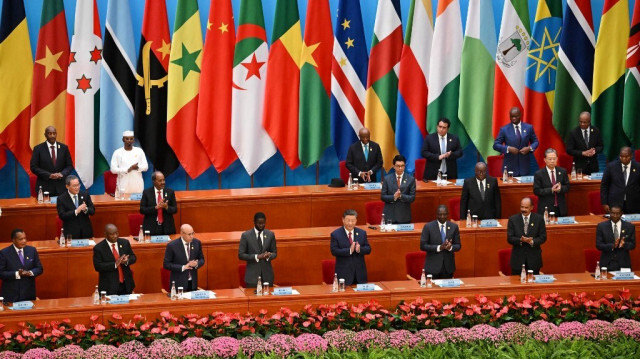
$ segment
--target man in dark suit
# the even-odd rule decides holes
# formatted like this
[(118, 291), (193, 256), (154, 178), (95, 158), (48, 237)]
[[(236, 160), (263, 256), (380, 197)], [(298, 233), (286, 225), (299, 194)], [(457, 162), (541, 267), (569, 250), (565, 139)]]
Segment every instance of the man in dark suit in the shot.
[(176, 288), (182, 287), (185, 292), (197, 290), (198, 286), (198, 275), (197, 270), (204, 265), (205, 261), (202, 249), (202, 244), (197, 238), (193, 238), (195, 234), (192, 226), (184, 223), (180, 228), (180, 237), (168, 243), (165, 252), (164, 260), (163, 264), (164, 268), (171, 271), (170, 278), (170, 282), (175, 282)]
[(605, 267), (610, 271), (618, 271), (622, 268), (631, 268), (631, 261), (629, 251), (634, 249), (636, 244), (635, 239), (635, 228), (633, 224), (621, 220), (623, 211), (619, 205), (614, 205), (610, 207), (610, 219), (598, 224), (596, 231), (596, 248), (601, 251), (600, 266)]
[(265, 213), (257, 212), (254, 216), (254, 228), (243, 233), (240, 240), (238, 252), (239, 259), (247, 262), (245, 277), (245, 283), (247, 288), (256, 288), (258, 278), (260, 275), (262, 283), (267, 282), (273, 285), (274, 281), (274, 275), (271, 261), (277, 257), (276, 238), (272, 231), (265, 229), (266, 221)]
[(1, 294), (5, 302), (16, 302), (36, 299), (36, 288), (35, 277), (43, 273), (43, 269), (37, 251), (34, 247), (27, 245), (27, 240), (25, 232), (21, 229), (15, 229), (11, 232), (12, 244), (0, 251), (0, 277), (2, 280)]
[(508, 243), (513, 246), (512, 250), (510, 263), (512, 271), (512, 275), (520, 275), (523, 263), (526, 270), (533, 270), (533, 274), (538, 274), (542, 265), (542, 253), (541, 246), (546, 240), (546, 229), (543, 217), (536, 213), (532, 213), (533, 204), (530, 198), (526, 197), (521, 200), (520, 206), (521, 208), (521, 213), (511, 216), (508, 221), (507, 236)]
[(350, 285), (354, 283), (367, 283), (367, 271), (364, 256), (371, 253), (371, 248), (367, 239), (367, 235), (366, 231), (355, 227), (357, 220), (357, 212), (354, 210), (346, 210), (342, 215), (343, 226), (333, 231), (330, 237), (330, 247), (332, 255), (336, 257), (335, 272), (339, 278), (345, 280), (345, 285)]
[(130, 266), (136, 262), (136, 257), (131, 247), (130, 242), (126, 239), (117, 237), (119, 234), (116, 226), (108, 223), (105, 227), (105, 239), (93, 247), (93, 262), (94, 268), (99, 274), (99, 291), (106, 291), (107, 295), (118, 294), (116, 295), (131, 294), (135, 288), (135, 284)]
[(411, 223), (411, 203), (415, 201), (416, 186), (414, 178), (405, 172), (405, 166), (406, 160), (404, 156), (400, 155), (396, 155), (393, 160), (395, 173), (390, 173), (384, 178), (381, 191), (381, 200), (385, 203), (383, 213), (387, 221), (394, 223)]
[(460, 203), (460, 219), (465, 219), (467, 215), (467, 210), (472, 215), (477, 215), (479, 220), (501, 218), (501, 197), (497, 179), (494, 177), (487, 176), (487, 168), (486, 163), (478, 162), (475, 167), (475, 176), (464, 180)]
[(581, 169), (583, 173), (588, 175), (594, 172), (598, 172), (599, 168), (597, 154), (603, 152), (603, 143), (601, 134), (599, 129), (591, 126), (591, 113), (584, 111), (579, 116), (579, 126), (571, 131), (566, 142), (566, 150), (569, 155), (573, 156), (576, 168)]
[(452, 134), (447, 134), (451, 124), (450, 119), (444, 118), (440, 118), (437, 124), (437, 133), (430, 134), (425, 138), (422, 149), (422, 155), (427, 161), (424, 172), (423, 179), (424, 181), (437, 179), (438, 172), (446, 173), (449, 179), (457, 179), (457, 164), (456, 160), (464, 155), (458, 137)]
[(427, 252), (424, 267), (426, 273), (432, 275), (434, 279), (445, 279), (452, 278), (455, 271), (455, 261), (454, 252), (461, 250), (461, 245), (458, 225), (448, 220), (449, 213), (446, 205), (439, 205), (437, 209), (437, 219), (426, 224), (423, 228), (420, 241), (420, 250)]
[(65, 180), (67, 190), (58, 196), (56, 205), (59, 218), (63, 221), (63, 227), (65, 235), (71, 235), (73, 239), (82, 239), (94, 237), (90, 217), (95, 214), (95, 209), (88, 191), (81, 191), (79, 178), (74, 175), (68, 175)]
[(605, 168), (602, 179), (600, 188), (601, 202), (604, 212), (608, 213), (611, 206), (616, 205), (621, 206), (624, 213), (640, 213), (640, 164), (632, 160), (632, 151), (630, 147), (623, 147), (620, 151), (619, 156), (619, 160), (609, 162)]
[(70, 174), (73, 169), (73, 165), (70, 153), (68, 147), (64, 144), (56, 141), (57, 132), (54, 126), (48, 126), (45, 130), (45, 135), (46, 141), (37, 145), (33, 149), (32, 156), (30, 162), (30, 171), (37, 176), (36, 187), (36, 194), (41, 186), (43, 192), (48, 191), (51, 196), (58, 196), (65, 191), (65, 178)]
[(521, 112), (519, 108), (513, 107), (510, 111), (510, 119), (511, 123), (504, 126), (500, 129), (499, 133), (494, 142), (493, 149), (505, 155), (504, 156), (503, 167), (507, 167), (507, 171), (513, 171), (514, 176), (525, 176), (530, 174), (530, 169), (531, 155), (539, 145), (538, 140), (532, 125), (521, 122)]
[(362, 127), (359, 132), (359, 139), (361, 140), (354, 143), (349, 147), (345, 164), (351, 174), (352, 178), (359, 178), (360, 181), (367, 182), (377, 182), (377, 172), (383, 167), (383, 159), (380, 147), (377, 143), (370, 141), (370, 129)]
[(533, 190), (535, 195), (539, 197), (538, 208), (538, 213), (543, 214), (546, 208), (549, 212), (553, 212), (558, 216), (566, 216), (568, 212), (565, 194), (570, 190), (570, 184), (566, 169), (556, 166), (558, 157), (556, 149), (550, 148), (545, 151), (545, 155), (544, 159), (546, 166), (540, 169), (535, 173), (534, 178)]
[(153, 186), (144, 190), (140, 203), (140, 213), (144, 215), (143, 226), (143, 230), (149, 230), (151, 235), (164, 235), (175, 234), (176, 230), (174, 221), (173, 214), (177, 213), (177, 204), (174, 191), (169, 188), (165, 188), (165, 178), (161, 171), (155, 171), (152, 175)]

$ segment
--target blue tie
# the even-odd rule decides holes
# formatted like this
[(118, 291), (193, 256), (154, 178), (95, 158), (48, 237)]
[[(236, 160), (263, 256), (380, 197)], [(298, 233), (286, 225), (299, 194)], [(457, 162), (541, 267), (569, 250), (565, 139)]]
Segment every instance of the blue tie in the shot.
[(20, 260), (22, 264), (23, 266), (24, 264), (24, 257), (22, 251), (22, 249), (19, 249), (18, 251), (18, 255)]
[[(443, 154), (447, 152), (446, 150), (446, 146), (445, 137), (440, 137), (440, 140), (441, 154)], [(447, 171), (446, 159), (443, 159), (441, 162), (440, 170), (442, 173), (446, 173)]]
[(76, 195), (74, 195), (74, 202), (76, 209), (79, 205), (78, 200), (78, 196)]
[(518, 125), (515, 126), (516, 130), (516, 136), (518, 143), (517, 147), (520, 148), (522, 139), (520, 130)]
[(444, 228), (444, 224), (441, 224), (440, 235), (441, 235), (442, 243), (445, 243), (446, 237)]
[(370, 145), (366, 144), (364, 146), (364, 151), (365, 161), (368, 161), (369, 146)]

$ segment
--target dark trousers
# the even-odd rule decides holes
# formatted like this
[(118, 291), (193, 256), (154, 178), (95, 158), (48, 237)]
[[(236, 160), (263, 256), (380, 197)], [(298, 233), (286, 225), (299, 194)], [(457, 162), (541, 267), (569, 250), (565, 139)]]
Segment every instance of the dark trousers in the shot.
[(439, 272), (435, 273), (427, 272), (427, 274), (431, 274), (433, 279), (449, 279), (453, 278), (453, 273), (449, 273), (446, 269), (444, 263), (443, 264)]

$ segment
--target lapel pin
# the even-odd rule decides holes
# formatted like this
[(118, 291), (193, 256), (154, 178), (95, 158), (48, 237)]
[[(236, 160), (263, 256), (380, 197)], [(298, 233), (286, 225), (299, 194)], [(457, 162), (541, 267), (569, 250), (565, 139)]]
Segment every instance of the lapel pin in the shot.
[(531, 222), (530, 226), (534, 226), (533, 222), (532, 224)]
[(626, 230), (622, 230), (622, 233), (626, 232), (624, 231)]
[(355, 233), (357, 237), (358, 235), (360, 234), (356, 232), (357, 233)]
[(58, 146), (58, 149), (60, 149), (60, 145), (58, 144), (57, 148)]
[(448, 225), (447, 229), (450, 230), (450, 227)]
[(119, 248), (122, 248), (122, 245), (119, 245)]
[(490, 188), (490, 184), (486, 184), (488, 185), (485, 187)]
[(29, 258), (27, 255), (26, 259), (28, 260)]
[(523, 130), (523, 133), (526, 133), (526, 130)]
[(449, 141), (450, 142), (453, 140), (450, 138)]
[(637, 170), (634, 169), (631, 171), (635, 172)]
[(590, 130), (592, 133), (594, 131), (592, 127)]

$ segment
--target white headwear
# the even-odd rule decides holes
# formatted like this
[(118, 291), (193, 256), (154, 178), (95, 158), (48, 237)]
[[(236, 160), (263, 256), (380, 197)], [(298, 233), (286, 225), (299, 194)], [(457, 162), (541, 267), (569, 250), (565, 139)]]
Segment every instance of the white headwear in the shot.
[(133, 137), (134, 135), (134, 131), (128, 130), (123, 132), (123, 137)]

